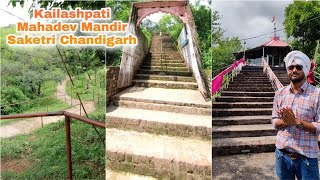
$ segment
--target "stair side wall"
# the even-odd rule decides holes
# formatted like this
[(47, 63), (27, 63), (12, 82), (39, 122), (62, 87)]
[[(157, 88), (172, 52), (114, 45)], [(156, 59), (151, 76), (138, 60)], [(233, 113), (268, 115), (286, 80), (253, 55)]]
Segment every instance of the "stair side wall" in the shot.
[(185, 6), (188, 17), (188, 22), (185, 26), (187, 34), (187, 39), (188, 41), (186, 45), (182, 47), (180, 47), (180, 50), (182, 54), (184, 59), (188, 64), (189, 69), (192, 71), (198, 85), (198, 88), (204, 97), (204, 98), (209, 99), (211, 98), (211, 94), (209, 86), (209, 81), (204, 71), (201, 66), (201, 60), (199, 44), (198, 38), (198, 34), (196, 30), (196, 27), (190, 6), (188, 4)]
[(127, 87), (132, 85), (132, 81), (135, 74), (141, 64), (148, 53), (149, 49), (148, 48), (148, 44), (147, 39), (140, 29), (135, 27), (136, 22), (138, 17), (138, 13), (137, 8), (133, 7), (132, 6), (131, 13), (132, 11), (131, 16), (129, 20), (129, 25), (127, 29), (126, 35), (132, 34), (136, 36), (138, 40), (138, 44), (135, 46), (126, 46), (123, 48), (123, 52), (120, 67), (118, 83), (118, 88), (122, 88)]

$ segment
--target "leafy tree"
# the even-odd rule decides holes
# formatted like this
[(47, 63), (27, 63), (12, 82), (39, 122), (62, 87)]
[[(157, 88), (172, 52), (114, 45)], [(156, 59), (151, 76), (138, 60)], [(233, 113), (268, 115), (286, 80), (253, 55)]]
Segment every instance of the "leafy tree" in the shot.
[(309, 57), (313, 57), (313, 55), (316, 45), (316, 40), (320, 40), (320, 19), (319, 21), (320, 15), (320, 1), (295, 1), (285, 8), (285, 13), (284, 26), (287, 37), (293, 38), (292, 45), (294, 49), (298, 49), (306, 53)]
[(169, 14), (166, 14), (162, 16), (162, 17), (159, 21), (159, 27), (161, 31), (162, 32), (169, 33), (170, 35), (173, 39), (175, 41), (177, 40), (181, 31), (183, 27), (183, 24), (179, 18), (175, 16), (173, 16)]
[(199, 44), (201, 51), (202, 67), (205, 69), (211, 69), (212, 55), (211, 57), (212, 52), (211, 47), (212, 42), (211, 37), (212, 37), (211, 32), (211, 11), (209, 7), (203, 5), (199, 5), (199, 2), (196, 2), (195, 6), (192, 5), (191, 8), (193, 15), (194, 20), (196, 25), (198, 34), (199, 34), (199, 38), (200, 44)]
[(221, 27), (220, 28), (220, 23), (216, 22), (220, 19), (221, 19), (221, 16), (220, 16), (218, 11), (212, 11), (212, 18), (211, 16), (212, 24), (212, 34), (211, 32), (212, 38), (212, 43), (214, 44), (218, 44), (220, 40), (221, 40), (223, 35), (223, 31)]
[(140, 25), (140, 26), (141, 29), (145, 29), (151, 32), (155, 33), (159, 33), (160, 31), (160, 29), (159, 24), (158, 24), (154, 22), (149, 19), (144, 19)]
[(13, 86), (9, 86), (4, 89), (1, 90), (1, 113), (2, 115), (6, 115), (12, 113), (17, 113), (22, 112), (28, 108), (29, 107), (29, 103), (25, 103), (21, 104), (20, 103), (24, 101), (28, 101), (30, 99), (18, 88)]
[(213, 73), (212, 77), (214, 77), (224, 69), (226, 68), (233, 63), (235, 58), (233, 55), (234, 52), (238, 52), (241, 48), (241, 43), (238, 37), (234, 37), (230, 39), (229, 38), (225, 38), (221, 40), (219, 40), (219, 42), (217, 46), (213, 48), (213, 52), (212, 57), (213, 55), (213, 60), (212, 65)]

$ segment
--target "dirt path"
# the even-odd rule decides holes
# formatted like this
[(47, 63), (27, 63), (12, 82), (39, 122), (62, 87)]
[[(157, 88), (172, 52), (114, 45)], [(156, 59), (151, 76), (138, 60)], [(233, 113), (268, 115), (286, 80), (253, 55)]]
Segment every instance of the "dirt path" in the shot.
[[(38, 118), (31, 118), (23, 120), (13, 123), (1, 126), (0, 127), (0, 132), (1, 138), (12, 137), (19, 134), (26, 134), (31, 132), (38, 128), (42, 127), (41, 119), (40, 117)], [(66, 90), (66, 85), (69, 79), (68, 77), (67, 77), (57, 87), (56, 95), (58, 99), (64, 101), (68, 104), (72, 104), (72, 107), (64, 110), (70, 112), (72, 113), (79, 114), (80, 114), (80, 104), (79, 100), (75, 99), (73, 99), (69, 96), (67, 95)], [(59, 121), (63, 120), (63, 116), (51, 116), (49, 117), (42, 117), (43, 125), (45, 125)], [(94, 101), (83, 101), (84, 106), (87, 113), (93, 112), (95, 110)], [(84, 112), (82, 108), (81, 111), (81, 115), (84, 115)]]

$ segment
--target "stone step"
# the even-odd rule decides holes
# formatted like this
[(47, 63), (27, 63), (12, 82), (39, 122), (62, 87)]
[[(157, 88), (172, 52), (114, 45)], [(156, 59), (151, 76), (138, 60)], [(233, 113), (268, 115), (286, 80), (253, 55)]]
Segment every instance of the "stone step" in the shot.
[(192, 77), (178, 76), (162, 75), (164, 76), (158, 75), (142, 74), (136, 74), (135, 77), (135, 79), (141, 79), (156, 80), (171, 81), (188, 82), (196, 82), (194, 78)]
[(240, 97), (234, 96), (221, 96), (215, 99), (216, 102), (273, 102), (274, 97), (244, 97), (238, 96)]
[(132, 101), (150, 103), (179, 106), (185, 107), (206, 108), (212, 110), (212, 105), (211, 101), (205, 101), (201, 93), (197, 90), (181, 89), (173, 89), (153, 88), (135, 87), (131, 87), (111, 97), (111, 100), (115, 100)]
[(149, 74), (164, 75), (168, 75), (183, 76), (192, 77), (192, 73), (188, 71), (173, 71), (175, 72), (169, 71), (161, 71), (145, 70), (139, 69), (137, 72), (137, 74)]
[(254, 72), (244, 72), (240, 71), (242, 72), (236, 76), (239, 77), (266, 77), (266, 75), (260, 72), (252, 73)]
[(211, 140), (211, 115), (203, 116), (205, 115), (195, 115), (179, 113), (159, 111), (155, 110), (151, 110), (135, 109), (120, 107), (108, 107), (106, 115), (106, 128), (115, 128), (125, 130), (131, 130), (139, 132), (145, 132), (155, 134), (160, 134), (164, 135), (186, 137), (196, 139)]
[(254, 70), (261, 71), (264, 69), (260, 66), (245, 66), (241, 68), (243, 69), (241, 70)]
[(244, 81), (242, 82), (236, 82), (230, 83), (228, 87), (234, 87), (238, 86), (239, 88), (239, 86), (244, 87), (270, 87), (273, 85), (269, 82), (265, 83), (256, 84), (249, 82)]
[(231, 102), (233, 103), (227, 102), (214, 102), (212, 107), (213, 109), (222, 108), (272, 108), (273, 106), (273, 102)]
[(237, 91), (252, 92), (274, 92), (274, 90), (270, 84), (270, 87), (259, 87), (253, 86), (249, 87), (245, 87), (239, 86), (241, 87), (237, 86), (239, 87), (235, 86), (232, 86), (227, 88), (228, 91)]
[(159, 62), (155, 62), (147, 61), (149, 62), (145, 62), (141, 65), (148, 66), (161, 66), (176, 67), (186, 67), (186, 64), (181, 62), (179, 63), (169, 63), (161, 62), (163, 63)]
[(235, 84), (251, 84), (253, 85), (258, 84), (256, 85), (263, 84), (269, 84), (271, 85), (270, 81), (268, 80), (270, 79), (256, 80), (240, 79), (235, 79), (231, 82), (230, 81), (230, 85), (231, 83)]
[(234, 80), (238, 80), (236, 79), (243, 80), (268, 80), (270, 79), (266, 76), (262, 76), (258, 77), (254, 76), (250, 76), (246, 77), (247, 76), (241, 76), (239, 75), (235, 77)]
[[(176, 47), (168, 44), (164, 45), (162, 47), (162, 53), (174, 52), (178, 52), (177, 51)], [(161, 53), (160, 44), (159, 42), (159, 44), (155, 45), (157, 44), (151, 45), (150, 52), (151, 53), (159, 53), (159, 54)]]
[(259, 81), (249, 80), (251, 81), (245, 80), (241, 80), (233, 79), (235, 80), (229, 83), (230, 84), (241, 84), (250, 85), (248, 84), (252, 85), (256, 85), (265, 84), (271, 85), (270, 81), (268, 79)]
[(213, 145), (212, 150), (212, 154), (214, 158), (214, 156), (229, 155), (237, 154), (250, 153), (271, 152), (275, 152), (275, 141), (276, 137), (275, 135), (273, 136), (251, 137), (247, 137), (227, 138), (213, 139), (212, 142)]
[(154, 57), (159, 58), (163, 57), (161, 58), (181, 58), (181, 55), (176, 51), (174, 51), (170, 53), (161, 53), (163, 54), (159, 53), (151, 53), (149, 57)]
[(234, 80), (230, 82), (235, 82), (235, 83), (239, 82), (244, 83), (255, 83), (260, 84), (258, 83), (262, 84), (261, 83), (263, 84), (268, 83), (270, 84), (270, 80), (266, 77), (256, 78), (247, 78), (237, 77), (233, 79)]
[(256, 116), (231, 116), (217, 117), (213, 117), (212, 120), (212, 125), (215, 126), (236, 125), (242, 125), (261, 124), (270, 124), (271, 122), (271, 117), (270, 115), (258, 116), (254, 115)]
[(156, 180), (156, 178), (149, 176), (140, 175), (126, 172), (117, 172), (106, 169), (106, 175), (105, 179), (108, 180), (139, 180), (137, 179), (142, 180)]
[(252, 137), (271, 136), (276, 136), (276, 131), (272, 125), (271, 122), (270, 124), (266, 124), (248, 125), (239, 125), (219, 126), (213, 126), (212, 128), (212, 132), (213, 142), (215, 139), (222, 138), (227, 138), (246, 137)]
[(186, 67), (178, 67), (162, 66), (141, 66), (140, 69), (150, 70), (163, 71), (188, 71), (188, 68)]
[(184, 106), (178, 105), (174, 105), (159, 103), (153, 103), (143, 102), (124, 100), (113, 100), (112, 103), (115, 106), (131, 108), (135, 108), (149, 110), (153, 110), (171, 112), (188, 114), (201, 115), (210, 115), (211, 117), (212, 112), (211, 108), (195, 107)]
[(232, 109), (212, 109), (212, 115), (213, 117), (230, 116), (240, 116), (257, 115), (271, 115), (272, 113), (272, 108), (254, 108), (250, 109), (238, 108), (234, 108)]
[(274, 97), (275, 92), (249, 92), (233, 91), (222, 91), (221, 96), (238, 96), (253, 97)]
[(242, 73), (258, 73), (263, 74), (263, 69), (247, 69), (241, 68), (243, 69), (239, 72)]
[(151, 58), (147, 58), (143, 61), (145, 62), (149, 62), (162, 63), (184, 63), (184, 60), (180, 58), (162, 58), (162, 61), (161, 58), (157, 57), (149, 57)]
[(170, 81), (152, 80), (134, 80), (132, 81), (133, 85), (141, 87), (151, 87), (162, 88), (179, 89), (192, 89), (197, 90), (198, 88), (198, 87), (197, 83), (189, 82), (182, 82)]
[(155, 177), (159, 179), (185, 179), (189, 178), (202, 179), (211, 179), (212, 160), (211, 151), (211, 141), (204, 141), (159, 135), (144, 133), (140, 133), (132, 131), (126, 131), (106, 128), (106, 137), (108, 137), (106, 141), (106, 158), (107, 168), (116, 171), (121, 171), (132, 172), (138, 174), (143, 174)]
[(253, 85), (255, 88), (264, 88), (272, 86), (271, 83), (265, 84), (255, 84), (239, 83), (232, 83), (234, 84), (229, 84), (228, 88), (236, 88), (240, 86), (245, 88), (246, 87), (250, 87), (250, 89)]

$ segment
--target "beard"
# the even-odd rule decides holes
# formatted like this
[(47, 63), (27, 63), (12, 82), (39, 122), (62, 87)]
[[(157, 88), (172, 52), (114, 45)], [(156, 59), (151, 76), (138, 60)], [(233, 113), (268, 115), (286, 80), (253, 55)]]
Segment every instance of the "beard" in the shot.
[[(296, 74), (290, 74), (289, 78), (291, 82), (295, 84), (296, 83), (298, 83), (304, 80), (305, 78), (304, 72), (302, 75)], [(297, 77), (293, 77), (293, 75), (297, 75)]]

